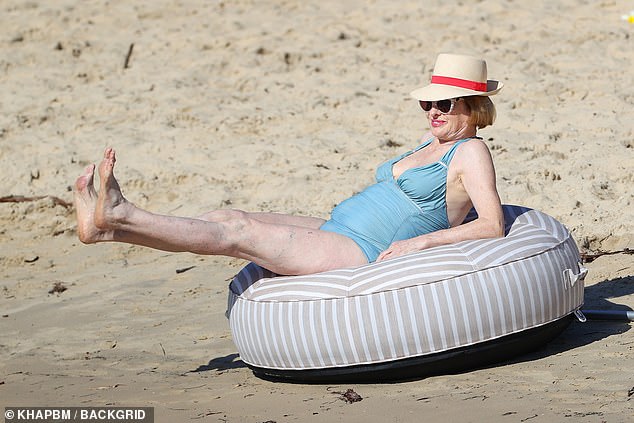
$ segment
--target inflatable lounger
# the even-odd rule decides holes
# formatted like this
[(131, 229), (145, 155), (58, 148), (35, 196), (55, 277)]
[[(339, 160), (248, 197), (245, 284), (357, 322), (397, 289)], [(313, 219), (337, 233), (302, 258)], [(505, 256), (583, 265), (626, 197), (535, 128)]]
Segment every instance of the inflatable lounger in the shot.
[[(457, 372), (498, 362), (539, 348), (564, 330), (583, 303), (585, 269), (580, 264), (579, 251), (568, 230), (552, 217), (538, 211), (516, 206), (504, 205), (506, 237), (502, 238), (469, 241), (433, 248), (379, 263), (303, 276), (278, 276), (252, 263), (239, 272), (230, 284), (227, 314), (235, 343), (242, 359), (258, 377), (299, 382), (327, 382), (344, 381), (377, 382), (417, 378), (434, 374)], [(474, 213), (465, 220), (476, 218)]]

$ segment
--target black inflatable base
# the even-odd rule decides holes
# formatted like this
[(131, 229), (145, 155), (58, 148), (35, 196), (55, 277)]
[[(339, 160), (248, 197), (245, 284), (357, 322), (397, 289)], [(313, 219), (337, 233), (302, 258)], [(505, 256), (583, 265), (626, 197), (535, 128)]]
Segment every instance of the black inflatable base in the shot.
[(470, 346), (419, 357), (415, 357), (377, 364), (302, 370), (276, 370), (248, 365), (256, 376), (264, 379), (283, 382), (312, 384), (319, 383), (383, 383), (419, 379), (430, 376), (457, 373), (493, 365), (536, 350), (557, 337), (573, 320), (575, 315), (571, 314), (560, 319), (541, 326), (493, 340)]

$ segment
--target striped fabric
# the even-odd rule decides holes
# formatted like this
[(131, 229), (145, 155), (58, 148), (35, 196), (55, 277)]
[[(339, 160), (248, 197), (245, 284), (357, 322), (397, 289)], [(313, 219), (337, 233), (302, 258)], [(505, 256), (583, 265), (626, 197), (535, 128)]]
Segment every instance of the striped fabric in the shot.
[(503, 238), (471, 241), (434, 248), (384, 262), (304, 276), (278, 276), (252, 263), (245, 267), (231, 282), (227, 311), (234, 340), (243, 361), (256, 367), (285, 370), (320, 369), (365, 364), (373, 364), (426, 355), (477, 344), (543, 325), (562, 318), (581, 307), (583, 300), (583, 277), (574, 278), (582, 273), (577, 246), (566, 228), (553, 218), (535, 210), (514, 206), (504, 206), (507, 235)]

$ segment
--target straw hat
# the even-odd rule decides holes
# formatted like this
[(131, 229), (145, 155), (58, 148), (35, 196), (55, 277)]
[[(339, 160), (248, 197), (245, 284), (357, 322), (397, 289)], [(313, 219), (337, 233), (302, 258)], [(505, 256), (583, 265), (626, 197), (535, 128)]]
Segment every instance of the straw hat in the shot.
[(412, 91), (411, 96), (417, 100), (428, 101), (433, 101), (468, 96), (492, 96), (501, 90), (504, 84), (498, 81), (487, 79), (487, 66), (484, 60), (467, 55), (445, 54), (439, 54), (436, 61), (430, 84)]

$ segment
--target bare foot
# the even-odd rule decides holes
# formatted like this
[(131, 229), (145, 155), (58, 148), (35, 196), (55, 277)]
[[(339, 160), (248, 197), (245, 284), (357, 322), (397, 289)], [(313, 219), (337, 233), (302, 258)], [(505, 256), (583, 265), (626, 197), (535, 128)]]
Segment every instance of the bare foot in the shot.
[(97, 202), (97, 193), (93, 184), (95, 166), (94, 164), (85, 168), (84, 173), (75, 181), (74, 198), (78, 227), (78, 236), (81, 242), (88, 244), (112, 239), (112, 231), (103, 231), (97, 228), (94, 221), (95, 206)]
[(104, 153), (104, 157), (99, 166), (100, 188), (95, 210), (95, 223), (96, 227), (102, 230), (117, 229), (122, 227), (125, 223), (125, 219), (132, 206), (123, 196), (119, 185), (113, 174), (114, 165), (116, 161), (115, 152), (112, 148), (107, 148)]

